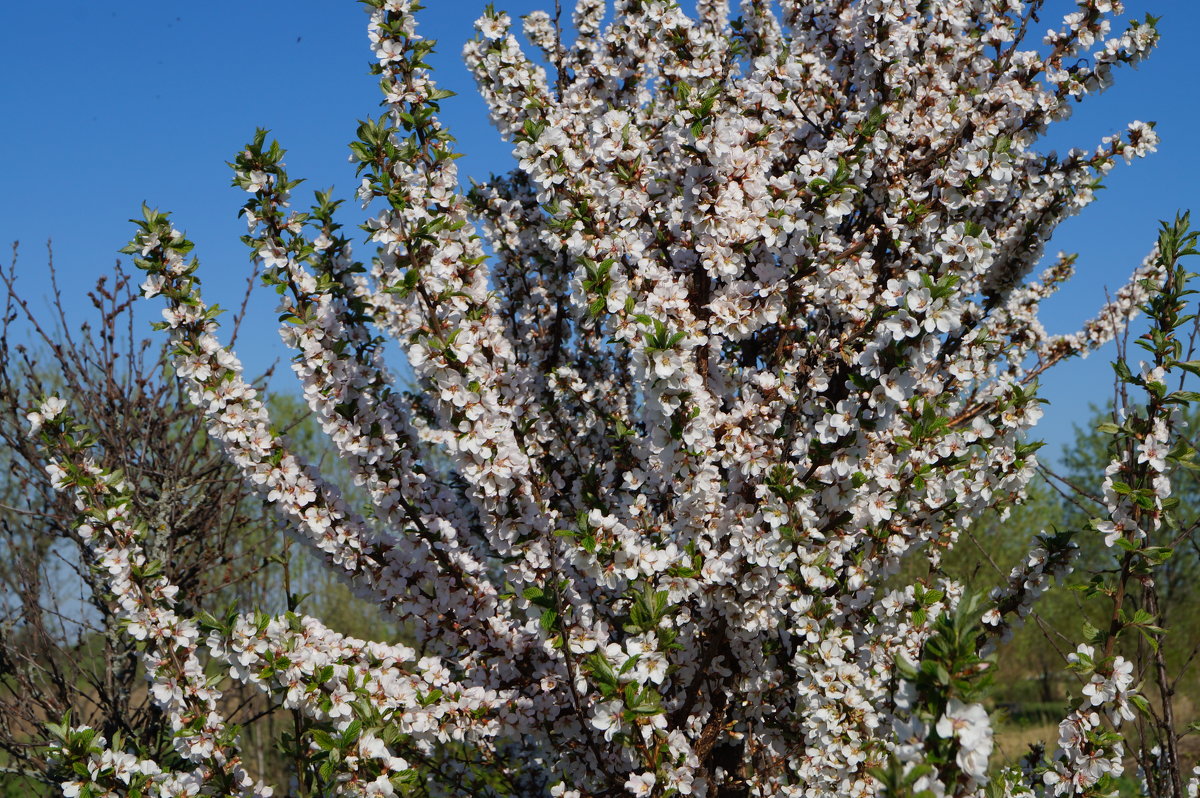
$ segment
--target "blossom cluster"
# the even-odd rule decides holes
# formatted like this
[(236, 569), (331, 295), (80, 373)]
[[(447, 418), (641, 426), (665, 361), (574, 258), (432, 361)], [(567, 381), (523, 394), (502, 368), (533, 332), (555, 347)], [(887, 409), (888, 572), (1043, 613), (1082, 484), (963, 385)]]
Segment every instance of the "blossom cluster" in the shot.
[[(1155, 150), (1154, 128), (1143, 123), (1061, 158), (1035, 149), (1044, 129), (1149, 51), (1158, 37), (1149, 21), (1114, 34), (1117, 0), (1086, 0), (1040, 43), (1026, 41), (1037, 10), (1021, 2), (745, 2), (739, 19), (719, 0), (700, 2), (694, 15), (661, 0), (579, 1), (573, 42), (546, 13), (524, 18), (527, 55), (507, 14), (488, 8), (464, 55), (519, 168), (464, 192), (432, 79), (412, 0), (366, 0), (384, 116), (362, 122), (352, 149), (372, 256), (357, 262), (327, 193), (306, 213), (295, 209), (281, 149), (260, 133), (233, 161), (252, 251), (280, 296), (280, 321), (307, 404), (372, 505), (362, 515), (279, 435), (203, 297), (192, 245), (165, 214), (147, 209), (128, 251), (146, 272), (145, 294), (162, 296), (177, 369), (226, 452), (308, 547), (412, 634), (402, 645), (348, 639), (311, 617), (241, 614), (204, 619), (209, 649), (233, 679), (252, 685), (313, 722), (306, 750), (332, 794), (390, 794), (416, 778), (434, 795), (505, 784), (512, 795), (876, 796), (886, 791), (880, 768), (890, 761), (910, 776), (931, 762), (930, 790), (977, 796), (986, 786), (992, 730), (972, 682), (987, 673), (987, 651), (1070, 563), (1071, 546), (1045, 535), (996, 596), (980, 631), (962, 585), (932, 576), (896, 589), (891, 578), (917, 557), (929, 573), (983, 511), (1021, 501), (1037, 460), (1024, 437), (1041, 416), (1035, 378), (1055, 363), (1108, 341), (1150, 293), (1163, 265), (1152, 255), (1093, 321), (1071, 336), (1049, 336), (1036, 314), (1074, 267), (1069, 256), (1030, 281), (1053, 227), (1091, 202), (1097, 181), (1117, 163)], [(1124, 673), (1107, 658), (1088, 701), (1123, 718)], [(145, 613), (170, 619), (130, 630), (185, 629), (189, 652), (200, 636), (165, 594), (147, 594)], [(385, 363), (387, 342), (398, 344), (421, 390), (407, 395)], [(955, 684), (936, 680), (941, 656), (955, 662)], [(155, 672), (169, 694), (187, 673)], [(1153, 442), (1140, 450), (1152, 468), (1162, 453)]]
[(1023, 624), (1038, 600), (1050, 586), (1052, 579), (1060, 583), (1073, 571), (1073, 562), (1079, 551), (1079, 545), (1067, 534), (1050, 535), (1043, 532), (1027, 556), (1026, 561), (1012, 569), (1006, 585), (994, 589), (990, 596), (994, 606), (985, 612), (981, 620), (992, 638), (983, 650), (990, 653), (998, 645), (1011, 639), (1014, 629)]
[(1059, 725), (1058, 747), (1052, 766), (1043, 773), (1043, 780), (1053, 795), (1060, 796), (1086, 795), (1107, 776), (1119, 776), (1124, 770), (1124, 748), (1121, 735), (1115, 731), (1125, 721), (1133, 720), (1133, 663), (1120, 656), (1097, 660), (1094, 648), (1082, 643), (1068, 658), (1075, 669), (1089, 677), (1082, 690), (1083, 697), (1078, 708), (1071, 711)]

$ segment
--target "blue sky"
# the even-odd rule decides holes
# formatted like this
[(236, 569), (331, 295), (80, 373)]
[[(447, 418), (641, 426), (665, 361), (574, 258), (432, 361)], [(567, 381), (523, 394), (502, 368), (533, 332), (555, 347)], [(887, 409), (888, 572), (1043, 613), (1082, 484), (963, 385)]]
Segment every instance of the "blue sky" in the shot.
[[(338, 196), (351, 196), (356, 183), (347, 148), (359, 119), (378, 112), (376, 81), (367, 74), (366, 15), (353, 0), (275, 0), (183, 2), (176, 0), (62, 0), (56, 3), (0, 3), (0, 105), (6, 117), (0, 129), (0, 243), (21, 240), (20, 279), (26, 294), (39, 302), (47, 293), (45, 241), (52, 237), (61, 281), (69, 295), (79, 296), (114, 262), (142, 202), (173, 212), (177, 224), (196, 242), (208, 300), (236, 306), (251, 265), (239, 238), (246, 230), (237, 213), (245, 194), (231, 187), (227, 162), (259, 126), (269, 128), (287, 149), (289, 173), (308, 181), (301, 191), (336, 186)], [(1163, 42), (1138, 70), (1121, 70), (1116, 87), (1084, 104), (1074, 118), (1053, 131), (1045, 149), (1091, 146), (1135, 119), (1156, 121), (1164, 143), (1150, 159), (1115, 170), (1096, 204), (1061, 228), (1048, 249), (1079, 252), (1079, 275), (1046, 306), (1045, 321), (1053, 333), (1075, 330), (1125, 279), (1152, 244), (1158, 220), (1199, 204), (1195, 188), (1200, 180), (1200, 94), (1195, 31), (1200, 28), (1200, 4), (1191, 0), (1128, 0), (1129, 15), (1161, 14)], [(494, 133), (459, 54), (484, 3), (473, 0), (430, 0), (419, 21), (422, 34), (440, 40), (433, 62), (439, 84), (460, 94), (444, 103), (444, 119), (468, 156), (459, 162), (467, 177), (510, 169), (508, 149)], [(1090, 402), (1103, 402), (1111, 393), (1110, 349), (1056, 369), (1043, 380), (1043, 395), (1051, 401), (1040, 431), (1056, 451)], [(237, 351), (253, 373), (287, 356), (274, 334), (273, 301), (259, 290)], [(553, 6), (553, 0), (495, 2), (514, 16)], [(1043, 30), (1057, 21), (1049, 10), (1041, 15)], [(145, 321), (157, 316), (158, 306), (146, 303)]]

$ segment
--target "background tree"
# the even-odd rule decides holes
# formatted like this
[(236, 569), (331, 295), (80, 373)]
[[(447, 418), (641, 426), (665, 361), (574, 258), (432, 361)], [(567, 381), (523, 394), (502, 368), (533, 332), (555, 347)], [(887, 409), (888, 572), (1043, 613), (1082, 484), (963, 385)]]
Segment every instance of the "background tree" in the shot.
[(0, 455), (5, 477), (0, 482), (0, 527), (3, 531), (0, 654), (0, 747), (9, 757), (10, 766), (31, 779), (47, 780), (44, 725), (67, 712), (111, 736), (118, 733), (146, 752), (168, 751), (171, 732), (153, 707), (138, 664), (138, 642), (124, 633), (108, 587), (91, 568), (93, 561), (76, 534), (77, 510), (70, 499), (53, 490), (30, 437), (27, 415), (37, 398), (53, 392), (73, 397), (71, 411), (86, 419), (103, 451), (99, 464), (123, 472), (139, 489), (138, 507), (151, 529), (149, 547), (198, 609), (218, 600), (273, 601), (262, 575), (274, 536), (240, 478), (208, 441), (203, 418), (186, 403), (177, 381), (167, 375), (161, 348), (133, 334), (130, 277), (118, 267), (100, 279), (88, 296), (98, 317), (72, 331), (54, 275), (52, 255), (47, 269), (54, 289), (49, 320), (34, 311), (16, 287), (16, 245), (10, 265), (0, 273), (6, 289), (0, 352)]
[[(57, 721), (69, 710), (74, 721), (89, 724), (108, 737), (119, 734), (148, 756), (169, 752), (172, 733), (152, 701), (137, 654), (141, 643), (124, 632), (109, 589), (76, 532), (78, 510), (66, 496), (54, 490), (29, 435), (29, 409), (50, 392), (74, 398), (69, 407), (96, 435), (100, 467), (121, 471), (138, 489), (137, 511), (148, 521), (147, 551), (186, 595), (190, 611), (219, 610), (235, 600), (245, 605), (286, 608), (282, 587), (284, 569), (297, 594), (309, 593), (311, 603), (347, 629), (387, 633), (340, 584), (331, 583), (315, 562), (285, 545), (278, 524), (209, 439), (204, 418), (186, 399), (159, 346), (136, 335), (131, 305), (137, 297), (120, 265), (101, 277), (88, 296), (96, 317), (74, 328), (67, 308), (77, 302), (58, 289), (52, 254), (48, 253), (47, 273), (53, 290), (48, 314), (36, 311), (17, 285), (17, 248), (11, 262), (0, 270), (5, 291), (3, 325), (0, 329), (0, 640), (0, 749), (5, 755), (0, 781), (13, 794), (60, 792), (46, 761), (46, 722)], [(284, 393), (274, 399), (300, 449), (317, 459), (321, 453), (307, 413)], [(254, 752), (260, 771), (283, 774), (271, 742), (283, 722), (269, 713)], [(235, 717), (244, 721), (264, 713), (270, 706), (252, 690), (231, 697)]]

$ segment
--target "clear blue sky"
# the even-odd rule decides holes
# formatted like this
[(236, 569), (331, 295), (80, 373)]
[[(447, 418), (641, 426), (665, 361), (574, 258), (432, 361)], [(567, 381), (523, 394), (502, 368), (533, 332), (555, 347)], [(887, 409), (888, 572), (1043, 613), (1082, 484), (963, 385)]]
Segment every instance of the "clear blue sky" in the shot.
[[(82, 293), (116, 258), (142, 201), (171, 212), (196, 243), (209, 300), (235, 305), (250, 266), (239, 237), (246, 229), (236, 215), (245, 194), (232, 187), (225, 164), (259, 126), (269, 128), (288, 150), (288, 171), (309, 181), (302, 189), (336, 187), (340, 196), (350, 197), (357, 182), (346, 158), (357, 120), (377, 112), (377, 84), (367, 73), (366, 15), (353, 0), (209, 0), (200, 4), (163, 0), (26, 2), (0, 2), (0, 106), (6, 118), (0, 128), (0, 242), (22, 241), (21, 278), (27, 294), (38, 299), (47, 293), (44, 241), (53, 238), (56, 264), (68, 292)], [(1091, 147), (1133, 119), (1156, 121), (1164, 143), (1152, 158), (1114, 171), (1095, 205), (1061, 228), (1049, 248), (1080, 252), (1079, 276), (1046, 307), (1046, 322), (1053, 333), (1076, 329), (1125, 279), (1153, 242), (1157, 221), (1189, 207), (1200, 209), (1195, 188), (1200, 177), (1200, 72), (1195, 31), (1200, 29), (1200, 3), (1193, 0), (1128, 0), (1128, 13), (1162, 15), (1163, 41), (1155, 54), (1137, 70), (1121, 70), (1115, 88), (1083, 105), (1076, 117), (1053, 132), (1046, 148)], [(429, 0), (419, 30), (441, 42), (433, 61), (438, 82), (460, 95), (445, 102), (443, 115), (467, 157), (459, 162), (468, 177), (510, 169), (508, 149), (493, 132), (459, 55), (483, 0)], [(1111, 390), (1107, 351), (1056, 370), (1042, 384), (1050, 405), (1040, 431), (1056, 451), (1089, 402), (1103, 402)], [(286, 355), (275, 337), (271, 298), (259, 291), (238, 351), (253, 373)], [(514, 16), (553, 6), (553, 0), (495, 2)], [(1057, 21), (1053, 13), (1042, 13), (1042, 29)], [(346, 224), (358, 223), (348, 202)], [(1068, 7), (1064, 0), (1050, 0), (1051, 9)]]

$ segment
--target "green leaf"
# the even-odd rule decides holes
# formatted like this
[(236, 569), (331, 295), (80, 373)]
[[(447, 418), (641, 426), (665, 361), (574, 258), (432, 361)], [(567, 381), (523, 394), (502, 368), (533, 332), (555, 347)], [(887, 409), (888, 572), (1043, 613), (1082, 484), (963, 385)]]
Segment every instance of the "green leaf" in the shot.
[(341, 737), (342, 747), (348, 747), (357, 741), (362, 731), (362, 721), (356, 718), (347, 727), (342, 733)]
[(594, 652), (585, 658), (584, 663), (594, 680), (598, 683), (615, 687), (617, 683), (617, 678), (606, 658), (602, 653)]

